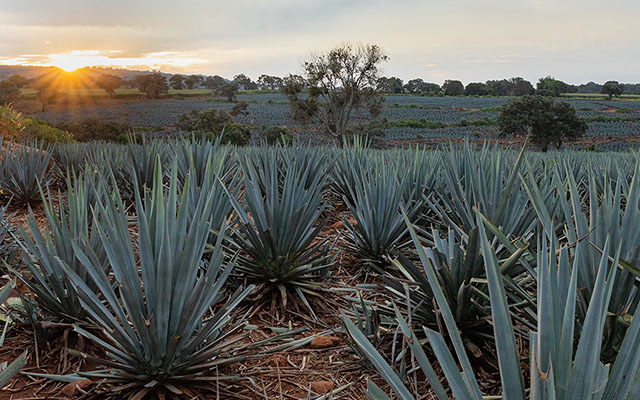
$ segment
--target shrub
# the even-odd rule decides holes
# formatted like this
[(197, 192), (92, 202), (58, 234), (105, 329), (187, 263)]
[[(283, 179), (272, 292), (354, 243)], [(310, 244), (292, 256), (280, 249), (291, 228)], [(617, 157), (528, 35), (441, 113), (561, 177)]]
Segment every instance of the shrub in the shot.
[(188, 131), (200, 138), (204, 137), (215, 142), (215, 138), (222, 137), (222, 144), (230, 144), (242, 146), (248, 144), (251, 138), (251, 132), (249, 127), (243, 124), (233, 123), (231, 116), (223, 110), (211, 109), (210, 110), (200, 111), (193, 110), (179, 116), (177, 126), (179, 129)]
[(127, 140), (127, 134), (133, 129), (130, 125), (122, 123), (105, 121), (97, 118), (90, 118), (75, 122), (66, 122), (57, 125), (57, 128), (68, 132), (72, 132), (75, 139), (82, 142), (94, 140), (100, 140), (114, 142), (120, 142), (125, 143)]
[(223, 144), (226, 144), (240, 146), (246, 146), (251, 139), (251, 130), (249, 126), (243, 124), (235, 123), (231, 123), (233, 124), (226, 125), (221, 133), (221, 139)]
[(287, 127), (283, 126), (262, 126), (259, 133), (261, 139), (268, 145), (283, 144), (291, 143), (292, 137)]
[(45, 141), (51, 143), (70, 143), (74, 141), (73, 136), (69, 133), (59, 129), (52, 127), (43, 121), (33, 117), (27, 117), (16, 111), (10, 106), (0, 106), (0, 134), (5, 139), (16, 141), (33, 140)]

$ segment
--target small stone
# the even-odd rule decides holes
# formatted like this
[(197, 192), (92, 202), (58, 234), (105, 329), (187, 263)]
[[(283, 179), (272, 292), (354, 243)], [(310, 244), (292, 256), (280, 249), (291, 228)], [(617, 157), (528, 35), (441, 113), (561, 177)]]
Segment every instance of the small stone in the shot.
[(334, 343), (334, 339), (330, 336), (317, 336), (311, 341), (310, 346), (313, 349), (324, 349), (328, 348), (333, 347)]
[(93, 381), (86, 379), (80, 379), (69, 383), (64, 386), (61, 392), (64, 395), (68, 397), (73, 398), (80, 394), (93, 385)]
[(315, 381), (311, 383), (311, 389), (314, 393), (319, 394), (325, 394), (329, 392), (333, 389), (334, 385), (334, 383), (330, 381), (324, 380), (318, 380), (320, 381)]
[(284, 367), (287, 363), (286, 357), (283, 355), (274, 355), (274, 356), (270, 358), (269, 363), (270, 366), (275, 367)]

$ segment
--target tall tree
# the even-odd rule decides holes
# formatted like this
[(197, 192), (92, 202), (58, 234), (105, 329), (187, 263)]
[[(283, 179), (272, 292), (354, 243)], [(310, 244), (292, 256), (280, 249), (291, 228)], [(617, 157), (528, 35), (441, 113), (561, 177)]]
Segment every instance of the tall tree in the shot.
[(395, 94), (402, 93), (404, 89), (403, 81), (397, 77), (380, 77), (377, 82), (376, 87), (378, 91), (385, 93), (391, 93)]
[(257, 85), (250, 78), (244, 74), (243, 75), (242, 73), (235, 76), (234, 77), (233, 82), (238, 86), (239, 90), (255, 90), (257, 89)]
[(530, 133), (532, 142), (538, 146), (541, 150), (546, 152), (551, 144), (560, 149), (563, 142), (574, 140), (582, 136), (588, 130), (585, 122), (577, 116), (575, 109), (568, 102), (556, 101), (551, 97), (526, 95), (512, 100), (502, 107), (498, 119), (501, 135), (506, 136), (523, 136)]
[(439, 93), (442, 90), (438, 84), (425, 82), (420, 78), (416, 78), (407, 82), (404, 86), (404, 90), (409, 93), (415, 94), (430, 95)]
[(469, 96), (484, 96), (490, 93), (489, 92), (489, 91), (486, 84), (481, 82), (472, 82), (468, 84), (467, 84), (464, 95)]
[(519, 96), (530, 95), (534, 94), (535, 90), (532, 84), (528, 81), (520, 77), (514, 77), (509, 80), (512, 86), (512, 95)]
[(277, 76), (272, 76), (264, 74), (263, 74), (258, 78), (257, 83), (261, 88), (276, 89), (280, 89), (282, 86), (283, 82), (282, 78), (281, 78)]
[[(331, 136), (338, 138), (344, 135), (355, 113), (362, 109), (367, 111), (371, 117), (376, 118), (380, 113), (383, 99), (375, 89), (379, 79), (379, 65), (389, 59), (378, 45), (360, 45), (344, 44), (330, 50), (326, 53), (314, 56), (303, 64), (304, 78), (298, 79), (289, 79), (284, 90), (289, 99), (292, 116), (302, 122), (309, 122), (314, 118), (323, 125), (325, 129)], [(309, 89), (307, 97), (302, 96), (302, 91), (306, 85)]]
[(238, 87), (235, 83), (231, 82), (225, 82), (214, 89), (214, 94), (224, 97), (230, 102), (234, 102), (236, 99), (236, 95)]
[(149, 74), (137, 75), (134, 79), (134, 83), (137, 89), (141, 92), (146, 94), (147, 98), (154, 99), (158, 98), (162, 95), (168, 93), (168, 87), (167, 82), (164, 76), (159, 73), (153, 73)]
[(221, 87), (227, 83), (227, 80), (218, 75), (213, 75), (215, 76), (208, 76), (204, 79), (203, 84), (204, 87), (211, 90), (215, 90)]
[(464, 86), (461, 81), (457, 80), (446, 80), (442, 86), (445, 95), (450, 96), (460, 96), (464, 94)]
[(183, 83), (186, 88), (190, 90), (197, 89), (201, 84), (203, 80), (202, 76), (198, 75), (189, 75), (183, 79)]
[(489, 95), (496, 96), (507, 96), (513, 94), (513, 87), (510, 81), (505, 79), (500, 80), (490, 80), (486, 81), (486, 85)]
[(624, 90), (624, 85), (621, 85), (619, 82), (615, 81), (607, 81), (602, 87), (601, 93), (604, 94), (608, 95), (609, 100), (611, 100), (613, 96), (619, 97), (623, 94)]
[(6, 80), (0, 81), (0, 105), (5, 105), (13, 103), (20, 97), (21, 93), (20, 89), (12, 82), (8, 79)]
[(548, 77), (540, 78), (536, 85), (536, 94), (540, 95), (547, 96), (559, 97), (562, 93), (566, 93), (568, 89), (568, 85), (564, 82), (556, 79), (550, 76), (546, 76)]
[(95, 82), (98, 87), (105, 90), (109, 95), (112, 99), (116, 89), (120, 88), (123, 84), (122, 79), (118, 76), (107, 74), (102, 74), (98, 76)]
[(170, 76), (169, 83), (172, 89), (177, 90), (183, 90), (184, 88), (184, 83), (185, 77), (181, 75), (177, 74)]
[(29, 84), (29, 79), (21, 75), (17, 74), (14, 74), (9, 76), (6, 80), (7, 81), (11, 83), (19, 89), (21, 89), (25, 87)]

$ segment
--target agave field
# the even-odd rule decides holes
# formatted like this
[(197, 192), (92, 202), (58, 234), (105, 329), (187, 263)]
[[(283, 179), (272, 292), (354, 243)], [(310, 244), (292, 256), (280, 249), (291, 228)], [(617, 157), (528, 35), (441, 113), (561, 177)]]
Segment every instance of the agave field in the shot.
[(401, 399), (553, 399), (632, 400), (640, 397), (640, 260), (640, 154), (566, 151), (545, 154), (467, 142), (434, 151), (418, 147), (380, 151), (357, 140), (351, 147), (229, 147), (202, 139), (167, 139), (125, 144), (94, 143), (55, 145), (5, 143), (0, 158), (0, 255), (3, 259), (2, 276), (1, 398), (46, 398)]
[[(389, 143), (427, 139), (439, 140), (445, 142), (451, 139), (478, 138), (482, 140), (495, 139), (498, 135), (496, 121), (500, 107), (508, 102), (511, 98), (489, 97), (439, 97), (396, 95), (387, 95), (381, 117), (386, 125), (385, 138)], [(128, 102), (105, 105), (87, 105), (80, 108), (72, 108), (35, 114), (40, 118), (51, 123), (73, 122), (88, 118), (98, 118), (108, 121), (125, 123), (134, 126), (170, 129), (175, 126), (180, 115), (193, 110), (219, 109), (228, 112), (235, 106), (218, 98), (172, 98), (153, 101)], [(589, 126), (585, 141), (596, 143), (599, 150), (639, 147), (638, 136), (640, 129), (640, 101), (624, 100), (563, 99), (575, 107), (579, 116), (585, 119)], [(248, 102), (247, 115), (236, 116), (236, 122), (254, 126), (286, 126), (296, 131), (301, 141), (315, 143), (313, 132), (320, 127), (303, 127), (290, 119), (287, 98), (281, 94), (269, 92), (253, 94), (239, 94), (236, 100)], [(584, 148), (589, 144), (578, 143), (578, 148)], [(364, 113), (361, 119), (356, 115), (356, 122), (365, 119)]]

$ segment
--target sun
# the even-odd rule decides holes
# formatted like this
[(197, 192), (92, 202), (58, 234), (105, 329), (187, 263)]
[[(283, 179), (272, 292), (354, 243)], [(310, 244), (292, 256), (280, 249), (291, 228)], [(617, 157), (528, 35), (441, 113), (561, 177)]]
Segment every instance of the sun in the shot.
[(65, 54), (52, 54), (50, 56), (53, 65), (67, 72), (72, 72), (89, 65), (91, 65), (90, 57), (83, 56), (79, 55)]

